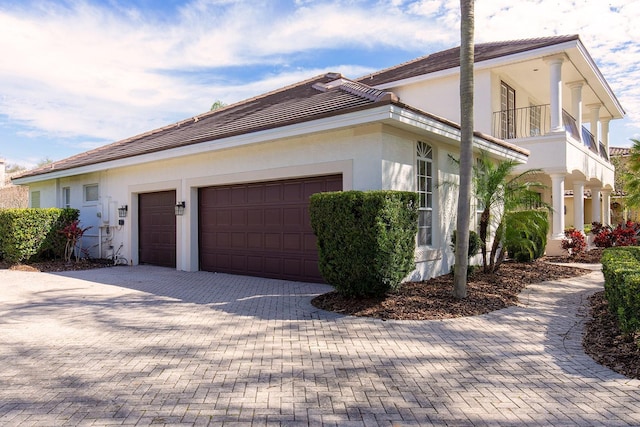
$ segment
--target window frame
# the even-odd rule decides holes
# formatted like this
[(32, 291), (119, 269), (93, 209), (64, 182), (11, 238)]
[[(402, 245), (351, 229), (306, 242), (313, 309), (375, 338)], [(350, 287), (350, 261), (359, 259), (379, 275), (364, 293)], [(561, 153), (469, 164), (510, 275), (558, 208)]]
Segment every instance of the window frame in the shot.
[(435, 184), (435, 173), (434, 150), (433, 145), (423, 141), (417, 141), (415, 145), (416, 167), (416, 192), (418, 196), (418, 219), (416, 241), (418, 247), (433, 247), (434, 243), (434, 226)]
[[(89, 184), (83, 185), (83, 203), (86, 204), (97, 204), (99, 201), (100, 193), (99, 186), (98, 182), (93, 184)], [(88, 199), (87, 194), (87, 190), (92, 187), (96, 187), (96, 195), (95, 199)]]
[(66, 187), (62, 187), (61, 193), (62, 203), (62, 207), (65, 208), (70, 208), (71, 206), (71, 187), (67, 186)]

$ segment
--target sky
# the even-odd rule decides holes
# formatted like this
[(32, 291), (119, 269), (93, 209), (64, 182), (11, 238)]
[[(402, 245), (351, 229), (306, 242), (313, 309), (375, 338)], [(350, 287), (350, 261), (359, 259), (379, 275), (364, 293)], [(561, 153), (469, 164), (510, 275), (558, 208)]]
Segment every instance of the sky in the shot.
[[(8, 163), (31, 167), (46, 159), (57, 160), (208, 111), (217, 99), (229, 104), (330, 71), (354, 78), (430, 53), (460, 45), (458, 0), (451, 0), (99, 0), (44, 1), (40, 0), (0, 0), (0, 154)], [(640, 137), (640, 0), (475, 0), (475, 43), (557, 35), (578, 34), (626, 111), (625, 119), (610, 122), (610, 146), (631, 146), (630, 139)]]

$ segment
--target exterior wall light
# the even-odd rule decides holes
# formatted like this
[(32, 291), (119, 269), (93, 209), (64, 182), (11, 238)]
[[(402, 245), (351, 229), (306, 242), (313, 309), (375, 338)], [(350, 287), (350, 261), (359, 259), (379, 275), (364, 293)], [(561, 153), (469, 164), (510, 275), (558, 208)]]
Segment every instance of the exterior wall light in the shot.
[(185, 213), (184, 212), (186, 205), (185, 201), (180, 201), (182, 202), (178, 202), (175, 206), (175, 215), (180, 216), (181, 216)]
[(119, 208), (118, 207), (118, 212), (119, 218), (126, 218), (128, 210), (128, 206), (126, 205), (124, 205)]

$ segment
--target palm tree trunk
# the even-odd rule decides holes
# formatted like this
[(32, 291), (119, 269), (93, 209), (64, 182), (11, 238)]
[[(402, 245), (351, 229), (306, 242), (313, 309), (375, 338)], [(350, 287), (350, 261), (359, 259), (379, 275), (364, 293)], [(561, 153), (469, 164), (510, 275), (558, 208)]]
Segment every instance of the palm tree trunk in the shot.
[(474, 84), (473, 75), (474, 53), (474, 0), (460, 0), (461, 18), (460, 74), (461, 139), (460, 156), (460, 182), (457, 212), (457, 233), (455, 257), (454, 284), (453, 296), (459, 299), (467, 298), (467, 283), (468, 255), (472, 166), (473, 118), (473, 96)]

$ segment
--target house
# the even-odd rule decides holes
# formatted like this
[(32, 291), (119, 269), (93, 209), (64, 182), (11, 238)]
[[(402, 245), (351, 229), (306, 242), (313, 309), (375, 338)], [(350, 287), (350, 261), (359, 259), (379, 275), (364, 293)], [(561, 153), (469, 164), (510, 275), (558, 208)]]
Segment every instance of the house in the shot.
[[(571, 226), (583, 231), (586, 218), (608, 224), (611, 222), (609, 206), (614, 184), (614, 168), (608, 157), (608, 133), (610, 121), (624, 117), (624, 110), (578, 36), (571, 35), (512, 41), (478, 44), (475, 49), (474, 80), (474, 127), (480, 132), (512, 143), (530, 151), (529, 161), (517, 170), (542, 169), (540, 180), (549, 188), (541, 194), (542, 200), (553, 206), (551, 239), (547, 247), (547, 254), (562, 254), (561, 244), (565, 228)], [(425, 56), (364, 77), (358, 80), (381, 90), (390, 90), (406, 103), (459, 123), (460, 115), (457, 105), (459, 78), (459, 47)], [(590, 212), (585, 212), (585, 190), (591, 194)], [(565, 190), (571, 190), (570, 196), (565, 200)]]
[[(329, 73), (29, 171), (13, 181), (30, 187), (31, 200), (43, 206), (68, 206), (80, 208), (83, 226), (93, 225), (94, 234), (83, 242), (95, 256), (107, 256), (119, 252), (134, 264), (149, 263), (191, 271), (201, 270), (320, 282), (315, 241), (307, 214), (308, 195), (321, 191), (386, 189), (416, 191), (421, 197), (415, 268), (411, 279), (426, 278), (448, 272), (454, 260), (449, 241), (455, 225), (457, 193), (441, 183), (456, 182), (459, 173), (449, 157), (459, 157), (460, 136), (458, 103), (459, 48), (430, 55), (356, 80)], [(592, 129), (605, 129), (609, 119), (622, 117), (622, 109), (576, 35), (476, 45), (476, 129), (473, 149), (487, 151), (495, 160), (512, 159), (522, 164), (522, 168), (542, 167), (552, 190), (540, 197), (552, 201), (556, 212), (564, 212), (564, 182), (577, 189), (580, 184), (606, 195), (613, 186), (613, 168), (594, 141), (606, 140), (606, 132), (598, 131), (586, 146), (581, 131), (583, 100), (591, 105)], [(554, 238), (564, 230), (564, 215), (553, 215)], [(569, 102), (563, 94), (563, 80), (568, 77), (572, 88)], [(573, 120), (566, 109), (578, 111)]]
[(14, 185), (11, 182), (11, 178), (17, 174), (15, 172), (6, 174), (6, 164), (4, 159), (0, 157), (0, 209), (13, 208), (26, 208), (29, 204), (28, 188), (26, 187)]

